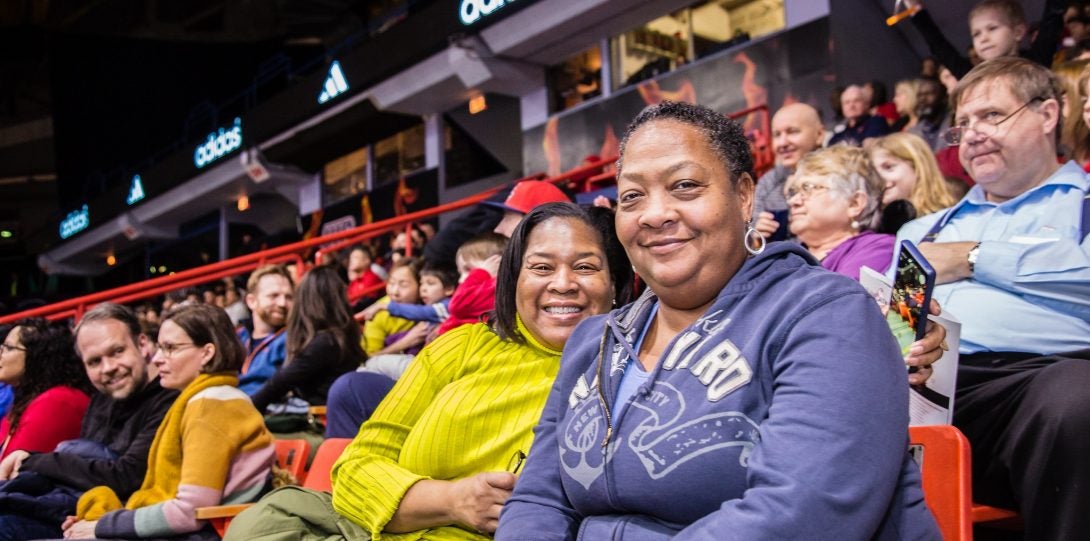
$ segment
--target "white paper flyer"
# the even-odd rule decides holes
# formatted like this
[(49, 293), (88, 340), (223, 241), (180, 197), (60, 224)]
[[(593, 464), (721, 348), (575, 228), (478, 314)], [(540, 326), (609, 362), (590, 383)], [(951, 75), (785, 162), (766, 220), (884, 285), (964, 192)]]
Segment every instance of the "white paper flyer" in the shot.
[[(930, 425), (951, 424), (955, 393), (958, 362), (958, 348), (960, 341), (960, 322), (947, 313), (940, 316), (928, 315), (929, 319), (944, 327), (946, 331), (945, 345), (947, 346), (941, 358), (932, 365), (933, 373), (925, 384), (911, 387), (909, 401), (910, 424), (915, 426)], [(860, 275), (860, 282), (870, 295), (874, 298), (885, 316), (904, 353), (915, 339), (910, 326), (889, 310), (889, 306), (892, 287), (892, 280), (872, 269), (863, 266)]]

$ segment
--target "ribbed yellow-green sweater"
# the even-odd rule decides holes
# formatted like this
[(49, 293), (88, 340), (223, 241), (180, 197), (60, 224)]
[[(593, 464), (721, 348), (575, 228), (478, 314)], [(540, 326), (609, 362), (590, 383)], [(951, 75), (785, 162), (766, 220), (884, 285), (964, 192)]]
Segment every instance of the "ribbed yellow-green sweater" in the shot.
[(409, 487), (421, 479), (454, 480), (484, 472), (506, 470), (513, 453), (529, 451), (533, 432), (559, 368), (560, 352), (547, 348), (529, 338), (526, 345), (503, 341), (483, 323), (463, 326), (444, 334), (420, 352), (332, 469), (334, 509), (371, 532), (373, 540), (470, 540), (491, 539), (453, 526), (399, 534), (382, 533)]

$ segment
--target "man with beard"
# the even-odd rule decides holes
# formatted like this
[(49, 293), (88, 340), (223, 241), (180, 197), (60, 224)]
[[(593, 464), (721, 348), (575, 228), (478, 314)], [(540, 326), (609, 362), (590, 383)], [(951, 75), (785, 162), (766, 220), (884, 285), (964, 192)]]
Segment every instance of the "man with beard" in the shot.
[(245, 301), (252, 314), (252, 329), (243, 327), (238, 330), (240, 340), (247, 350), (247, 356), (242, 368), (238, 387), (249, 395), (255, 394), (282, 364), (286, 356), (286, 335), (284, 331), (288, 314), (292, 306), (294, 284), (291, 276), (284, 266), (276, 265), (266, 265), (255, 270), (249, 277)]
[(51, 453), (32, 454), (17, 449), (0, 463), (0, 491), (0, 540), (60, 537), (62, 523), (68, 515), (74, 514), (76, 501), (80, 493), (96, 486), (106, 485), (124, 499), (140, 487), (146, 471), (148, 454), (156, 432), (165, 414), (178, 395), (178, 391), (166, 389), (159, 384), (156, 367), (149, 362), (156, 348), (141, 331), (137, 316), (129, 308), (105, 302), (86, 313), (75, 331), (76, 347), (90, 381), (98, 391), (92, 399), (81, 426), (80, 439), (63, 442)]
[(931, 78), (921, 78), (919, 82), (917, 93), (917, 113), (919, 120), (916, 126), (905, 131), (921, 136), (936, 153), (947, 146), (940, 136), (941, 132), (949, 125), (949, 113), (947, 105), (946, 87), (937, 79)]
[(755, 219), (754, 227), (765, 237), (771, 239), (778, 230), (786, 231), (786, 223), (780, 223), (780, 219), (786, 222), (788, 206), (784, 194), (784, 186), (801, 158), (815, 149), (820, 148), (824, 139), (824, 131), (818, 111), (813, 107), (804, 103), (794, 103), (785, 106), (778, 110), (773, 117), (771, 125), (773, 148), (776, 159), (775, 167), (761, 176), (757, 184), (753, 215)]

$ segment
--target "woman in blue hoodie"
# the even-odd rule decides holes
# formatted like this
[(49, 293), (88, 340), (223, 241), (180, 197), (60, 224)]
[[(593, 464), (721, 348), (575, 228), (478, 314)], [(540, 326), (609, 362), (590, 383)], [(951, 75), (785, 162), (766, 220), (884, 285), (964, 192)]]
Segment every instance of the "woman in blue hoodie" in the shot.
[(558, 378), (546, 405), (525, 470), (501, 517), (497, 540), (627, 539), (937, 539), (941, 537), (922, 496), (919, 470), (907, 452), (908, 398), (904, 360), (876, 304), (854, 280), (823, 270), (808, 252), (794, 243), (779, 243), (765, 251), (750, 223), (754, 186), (748, 142), (738, 125), (710, 109), (688, 104), (664, 103), (642, 111), (625, 132), (618, 167), (617, 234), (648, 290), (631, 305), (585, 320), (569, 338)]

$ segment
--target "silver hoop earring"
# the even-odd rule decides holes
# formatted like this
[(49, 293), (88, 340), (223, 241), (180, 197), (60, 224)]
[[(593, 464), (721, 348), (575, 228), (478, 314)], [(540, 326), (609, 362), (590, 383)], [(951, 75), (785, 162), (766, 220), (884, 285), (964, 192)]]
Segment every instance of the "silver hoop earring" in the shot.
[[(744, 238), (744, 245), (746, 250), (752, 255), (759, 255), (766, 249), (766, 241), (762, 234), (755, 229), (752, 225), (752, 221), (748, 221), (746, 224), (746, 230)], [(760, 242), (753, 241), (750, 239), (753, 237), (757, 238)], [(759, 247), (754, 248), (755, 245)]]

